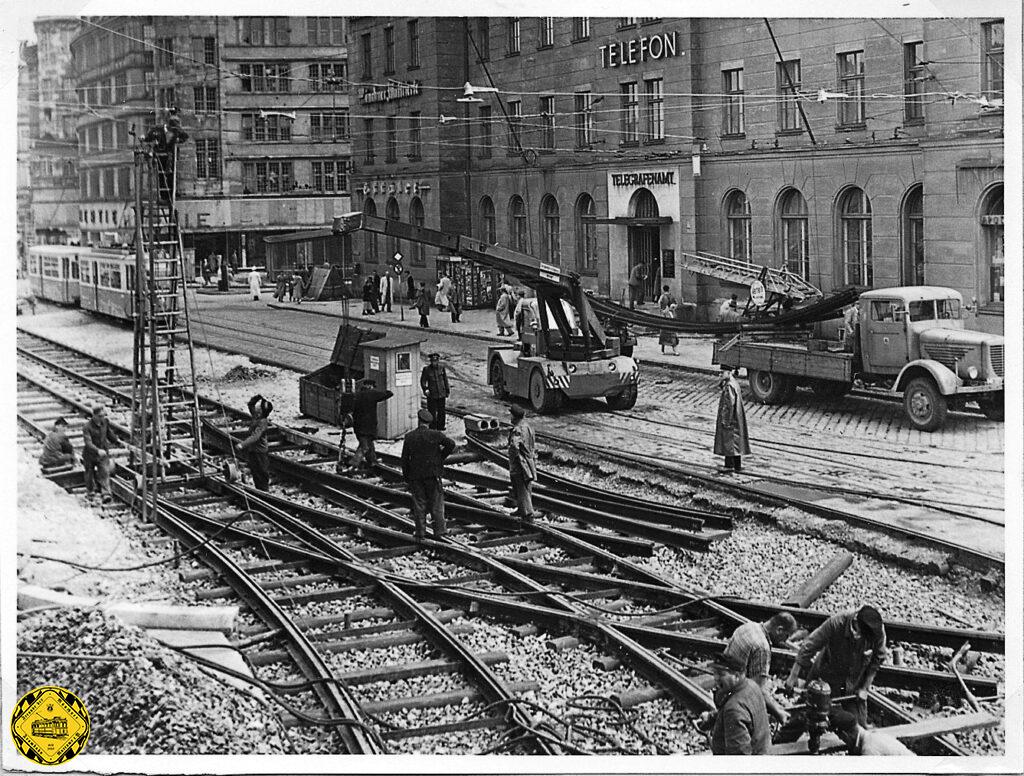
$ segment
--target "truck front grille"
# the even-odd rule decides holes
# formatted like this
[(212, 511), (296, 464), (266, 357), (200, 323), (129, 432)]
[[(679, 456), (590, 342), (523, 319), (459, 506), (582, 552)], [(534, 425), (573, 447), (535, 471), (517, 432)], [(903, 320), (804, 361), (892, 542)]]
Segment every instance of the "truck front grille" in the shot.
[(991, 345), (989, 349), (990, 361), (995, 374), (1001, 377), (1004, 377), (1004, 345), (1001, 344), (997, 345)]
[(962, 345), (950, 343), (930, 343), (925, 346), (929, 357), (941, 363), (951, 370), (955, 370), (955, 364), (971, 349)]

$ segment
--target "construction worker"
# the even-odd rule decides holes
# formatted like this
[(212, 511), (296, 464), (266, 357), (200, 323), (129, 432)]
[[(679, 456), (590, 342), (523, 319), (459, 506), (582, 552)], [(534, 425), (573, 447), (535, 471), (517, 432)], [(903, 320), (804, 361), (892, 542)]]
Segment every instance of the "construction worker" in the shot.
[(440, 431), (430, 428), (434, 418), (429, 411), (421, 409), (418, 413), (418, 427), (407, 434), (404, 440), (401, 455), (402, 471), (412, 499), (412, 511), (415, 523), (415, 538), (422, 542), (426, 533), (426, 512), (431, 513), (434, 539), (442, 539), (447, 533), (444, 512), (444, 494), (441, 480), (445, 458), (455, 449), (456, 443)]
[(739, 657), (722, 652), (712, 664), (716, 680), (714, 696), (717, 713), (711, 735), (711, 748), (714, 755), (767, 755), (771, 742), (770, 727), (763, 694), (760, 688), (745, 675), (746, 666)]
[(517, 404), (511, 404), (510, 411), (512, 424), (508, 439), (508, 455), (510, 480), (517, 507), (515, 514), (525, 522), (531, 522), (541, 514), (535, 512), (532, 501), (532, 488), (537, 476), (537, 469), (534, 430), (525, 419), (525, 410)]
[(745, 676), (755, 682), (763, 691), (768, 712), (784, 725), (788, 721), (789, 715), (775, 699), (767, 685), (771, 660), (771, 650), (773, 646), (784, 646), (797, 629), (797, 624), (793, 616), (787, 612), (779, 612), (764, 622), (748, 622), (741, 625), (734, 630), (724, 652), (737, 658), (743, 663)]
[(269, 422), (268, 418), (273, 408), (273, 404), (259, 394), (252, 396), (247, 404), (251, 417), (248, 436), (236, 446), (238, 451), (248, 451), (248, 462), (254, 486), (257, 490), (269, 491), (270, 467), (268, 443)]
[(361, 381), (359, 389), (352, 398), (353, 431), (359, 443), (351, 461), (351, 469), (357, 471), (363, 468), (365, 463), (367, 469), (372, 469), (377, 463), (375, 444), (378, 434), (378, 418), (377, 405), (395, 395), (390, 390), (377, 390), (375, 381), (371, 378), (366, 378)]
[(43, 442), (43, 450), (40, 456), (40, 465), (44, 473), (72, 467), (76, 460), (72, 444), (67, 436), (67, 420), (60, 416), (54, 423), (52, 430), (47, 434)]
[(175, 109), (171, 109), (167, 121), (161, 125), (148, 131), (142, 141), (153, 144), (153, 151), (158, 166), (159, 196), (161, 201), (170, 202), (172, 197), (175, 172), (175, 149), (178, 143), (186, 141), (189, 135), (182, 130), (180, 120)]
[(446, 401), (451, 392), (446, 369), (440, 361), (440, 353), (434, 352), (429, 355), (429, 364), (422, 369), (420, 384), (427, 401), (427, 408), (434, 418), (430, 428), (444, 432), (446, 426)]
[(113, 470), (113, 464), (110, 454), (111, 447), (118, 443), (110, 426), (105, 407), (100, 404), (93, 408), (91, 418), (83, 428), (83, 440), (84, 444), (82, 460), (84, 469), (86, 490), (89, 498), (99, 491), (104, 504), (110, 501), (110, 476)]
[(880, 730), (867, 729), (860, 724), (854, 715), (840, 709), (833, 709), (829, 715), (829, 728), (846, 744), (849, 755), (864, 756), (915, 756), (917, 755), (896, 738)]

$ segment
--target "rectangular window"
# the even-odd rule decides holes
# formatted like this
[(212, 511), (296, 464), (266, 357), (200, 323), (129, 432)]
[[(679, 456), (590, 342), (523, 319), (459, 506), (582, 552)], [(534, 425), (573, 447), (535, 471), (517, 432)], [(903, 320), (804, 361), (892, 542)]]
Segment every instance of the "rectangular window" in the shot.
[(174, 39), (169, 37), (164, 38), (158, 38), (156, 41), (156, 57), (157, 67), (166, 68), (173, 67), (175, 58), (174, 53)]
[(492, 131), (492, 110), (490, 106), (481, 106), (479, 110), (480, 140), (480, 150), (479, 154), (481, 158), (490, 158), (492, 155), (493, 144)]
[(191, 52), (193, 63), (197, 64), (216, 65), (216, 39), (212, 37), (193, 37), (191, 40)]
[(520, 146), (521, 138), (520, 134), (522, 123), (522, 106), (521, 101), (516, 100), (507, 102), (509, 115), (508, 117), (509, 123), (506, 148), (509, 154), (517, 153)]
[(663, 141), (665, 137), (664, 122), (664, 108), (663, 79), (657, 78), (655, 79), (645, 79), (644, 83), (645, 89), (645, 142)]
[(101, 128), (102, 139), (101, 142), (103, 148), (108, 149), (114, 148), (113, 131), (113, 124), (110, 122), (105, 122)]
[(589, 148), (593, 141), (593, 111), (592, 94), (588, 91), (574, 93), (574, 119), (576, 148)]
[(623, 29), (636, 26), (637, 21), (637, 17), (620, 17), (618, 20), (617, 29)]
[(542, 129), (541, 148), (545, 150), (554, 150), (555, 146), (555, 97), (551, 96), (545, 96), (540, 98), (540, 109), (542, 124)]
[(334, 62), (332, 63), (316, 63), (308, 65), (309, 79), (309, 90), (315, 92), (345, 92), (345, 82), (347, 78), (347, 64), (343, 62)]
[(98, 126), (93, 125), (87, 129), (88, 137), (88, 147), (92, 150), (103, 150), (99, 143), (99, 131)]
[(314, 142), (334, 142), (347, 139), (349, 133), (348, 110), (339, 110), (328, 112), (316, 112), (310, 114), (310, 140)]
[(506, 47), (507, 55), (511, 56), (519, 54), (521, 49), (520, 28), (520, 17), (509, 17), (506, 22)]
[(621, 113), (620, 143), (624, 145), (636, 144), (639, 139), (639, 110), (638, 91), (636, 83), (620, 83)]
[(122, 198), (126, 198), (132, 194), (132, 170), (126, 167), (123, 167), (118, 170), (118, 188), (119, 194)]
[(923, 43), (919, 42), (904, 43), (904, 117), (907, 122), (913, 123), (922, 121), (924, 117), (922, 97), (925, 69), (922, 63), (923, 56)]
[(324, 160), (312, 162), (312, 186), (314, 190), (322, 192), (342, 192), (347, 191), (347, 160)]
[(848, 96), (838, 101), (838, 112), (837, 119), (839, 126), (855, 126), (862, 125), (865, 121), (864, 72), (863, 51), (854, 51), (837, 55), (838, 79), (838, 91)]
[(991, 97), (1002, 99), (1004, 92), (1004, 22), (1000, 20), (982, 24), (983, 44), (983, 91)]
[(372, 42), (371, 33), (364, 33), (361, 37), (362, 78), (368, 80), (372, 80)]
[(419, 35), (418, 20), (410, 20), (407, 25), (408, 49), (408, 66), (410, 69), (420, 67)]
[(386, 117), (385, 121), (386, 141), (386, 154), (385, 161), (389, 163), (397, 162), (397, 140), (396, 117)]
[(264, 162), (244, 162), (242, 171), (244, 194), (279, 193), (292, 190), (293, 172), (293, 163), (289, 161), (266, 161)]
[(744, 133), (744, 111), (743, 72), (742, 68), (722, 71), (723, 81), (723, 92), (725, 93), (723, 113), (723, 135), (740, 135)]
[(290, 63), (244, 63), (239, 66), (242, 91), (255, 93), (270, 92), (279, 92), (284, 93), (290, 91)]
[(195, 140), (196, 152), (196, 178), (201, 179), (220, 179), (220, 159), (219, 140), (212, 139), (199, 139)]
[(208, 113), (217, 111), (217, 91), (215, 87), (207, 86), (194, 87), (195, 113)]
[(555, 22), (554, 17), (541, 17), (539, 21), (539, 39), (538, 48), (548, 48), (554, 46), (554, 30)]
[(307, 44), (312, 45), (343, 45), (345, 41), (344, 17), (307, 17)]
[(263, 117), (256, 113), (242, 113), (242, 139), (247, 141), (262, 142), (291, 141), (291, 134), (292, 120), (288, 117), (276, 115), (267, 115)]
[(127, 74), (123, 72), (114, 76), (115, 90), (115, 101), (118, 105), (124, 103), (128, 98), (128, 87)]
[(288, 45), (290, 38), (290, 31), (287, 17), (239, 17), (238, 21), (238, 37), (240, 45), (263, 46), (275, 46)]
[(798, 103), (801, 80), (801, 67), (800, 60), (792, 60), (784, 62), (779, 62), (776, 66), (777, 91), (781, 96), (778, 113), (778, 129), (782, 132), (801, 131), (801, 124)]
[(175, 87), (160, 87), (157, 91), (157, 103), (159, 108), (163, 110), (168, 110), (175, 106)]
[(383, 29), (384, 41), (384, 75), (390, 75), (395, 73), (395, 50), (394, 27), (388, 26)]
[(590, 37), (590, 17), (573, 17), (573, 29), (572, 38), (573, 42), (588, 40)]
[(479, 57), (481, 61), (488, 61), (490, 58), (490, 37), (489, 33), (490, 27), (490, 19), (487, 17), (482, 17), (477, 20), (476, 46), (479, 52)]
[(409, 120), (410, 144), (410, 149), (409, 158), (413, 160), (418, 160), (422, 157), (421, 138), (421, 118), (419, 112), (411, 112)]
[(374, 164), (374, 156), (374, 123), (372, 118), (365, 118), (364, 123), (365, 154), (364, 159), (366, 164), (370, 165)]

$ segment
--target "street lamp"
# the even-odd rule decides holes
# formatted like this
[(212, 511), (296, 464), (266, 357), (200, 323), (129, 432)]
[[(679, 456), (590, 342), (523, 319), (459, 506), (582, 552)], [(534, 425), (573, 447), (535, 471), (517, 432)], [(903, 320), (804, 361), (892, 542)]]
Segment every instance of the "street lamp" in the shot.
[(475, 95), (479, 93), (495, 93), (499, 90), (495, 87), (485, 87), (473, 86), (468, 80), (464, 85), (464, 92), (462, 97), (456, 99), (457, 102), (468, 103), (481, 103), (484, 101)]

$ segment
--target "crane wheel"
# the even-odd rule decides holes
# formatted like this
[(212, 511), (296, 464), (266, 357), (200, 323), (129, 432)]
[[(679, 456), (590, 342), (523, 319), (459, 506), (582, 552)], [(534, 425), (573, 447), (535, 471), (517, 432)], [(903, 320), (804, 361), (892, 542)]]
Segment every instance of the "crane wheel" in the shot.
[(491, 360), (489, 371), (489, 382), (492, 388), (494, 398), (501, 400), (508, 398), (508, 392), (505, 385), (504, 368), (500, 358), (496, 357)]
[(638, 394), (638, 387), (634, 382), (618, 393), (606, 397), (606, 401), (610, 409), (615, 410), (627, 410), (633, 408), (637, 400)]
[(540, 369), (534, 369), (531, 373), (529, 381), (529, 400), (534, 410), (539, 413), (545, 413), (554, 411), (562, 405), (563, 395), (561, 391), (547, 387), (544, 380), (543, 374)]

